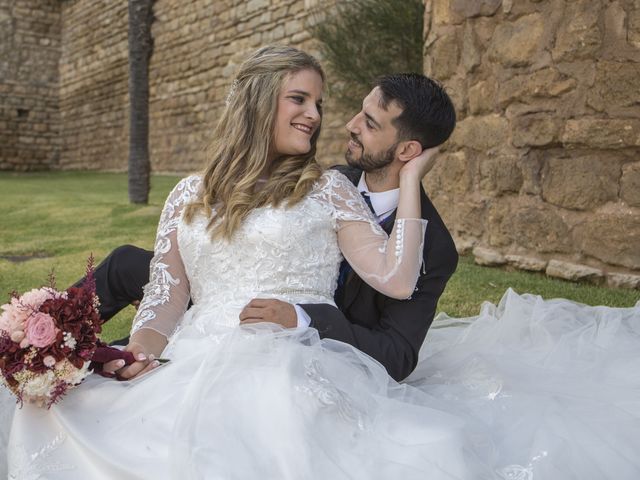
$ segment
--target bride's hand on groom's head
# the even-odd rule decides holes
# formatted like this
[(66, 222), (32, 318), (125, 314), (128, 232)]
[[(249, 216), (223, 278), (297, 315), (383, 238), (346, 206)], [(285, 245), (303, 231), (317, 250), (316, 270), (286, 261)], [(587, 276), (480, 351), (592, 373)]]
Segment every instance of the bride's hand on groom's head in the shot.
[(438, 158), (439, 146), (434, 147), (423, 150), (420, 154), (406, 161), (406, 162), (400, 171), (400, 175), (414, 178), (420, 182), (429, 172), (434, 166)]
[(292, 304), (276, 299), (261, 299), (257, 298), (250, 301), (241, 312), (239, 316), (241, 325), (266, 322), (278, 324), (286, 328), (293, 328), (297, 327), (297, 314), (295, 308)]

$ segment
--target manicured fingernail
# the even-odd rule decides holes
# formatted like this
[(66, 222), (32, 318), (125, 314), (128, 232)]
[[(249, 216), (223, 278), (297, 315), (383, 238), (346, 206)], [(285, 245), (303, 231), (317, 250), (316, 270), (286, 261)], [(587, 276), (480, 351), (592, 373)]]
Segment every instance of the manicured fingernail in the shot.
[(136, 360), (142, 361), (146, 360), (146, 355), (142, 353), (141, 353), (139, 354), (138, 354), (136, 358), (138, 359)]
[(155, 368), (159, 366), (161, 364), (157, 361), (153, 361), (152, 364), (152, 368)]
[(149, 361), (151, 361), (155, 360), (155, 356), (152, 354), (150, 354), (148, 358)]
[(118, 360), (116, 363), (117, 367), (121, 368), (121, 367), (125, 366), (125, 361), (123, 360)]

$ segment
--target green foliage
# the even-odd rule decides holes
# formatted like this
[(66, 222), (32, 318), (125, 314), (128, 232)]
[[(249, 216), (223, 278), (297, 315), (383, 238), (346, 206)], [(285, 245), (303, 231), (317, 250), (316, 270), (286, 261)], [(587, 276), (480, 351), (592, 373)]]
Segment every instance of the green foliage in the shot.
[[(157, 224), (165, 197), (178, 181), (179, 177), (151, 176), (152, 189), (149, 206), (128, 204), (126, 174), (75, 172), (60, 172), (25, 174), (0, 173), (0, 190), (3, 194), (0, 209), (0, 304), (5, 303), (12, 289), (21, 292), (46, 284), (49, 272), (54, 268), (59, 288), (65, 288), (83, 275), (88, 256), (92, 253), (98, 263), (115, 247), (128, 242), (150, 250), (153, 246)], [(478, 314), (481, 303), (486, 300), (496, 303), (510, 286), (519, 293), (534, 293), (547, 298), (562, 297), (590, 305), (633, 306), (639, 298), (638, 291), (607, 288), (552, 279), (540, 274), (476, 266), (470, 258), (462, 258), (457, 271), (449, 283), (439, 303), (439, 310), (456, 317)], [(129, 330), (135, 310), (131, 306), (105, 325), (104, 338), (111, 340), (125, 336)], [(25, 261), (15, 262), (18, 256), (25, 257)]]
[(327, 17), (317, 23), (313, 30), (313, 35), (319, 42), (324, 61), (328, 65), (331, 76), (329, 83), (333, 95), (346, 107), (357, 108), (361, 99), (366, 96), (374, 79), (382, 74), (415, 72), (422, 73), (423, 31), (424, 4), (422, 0), (352, 0), (337, 2), (337, 6), (327, 13)]

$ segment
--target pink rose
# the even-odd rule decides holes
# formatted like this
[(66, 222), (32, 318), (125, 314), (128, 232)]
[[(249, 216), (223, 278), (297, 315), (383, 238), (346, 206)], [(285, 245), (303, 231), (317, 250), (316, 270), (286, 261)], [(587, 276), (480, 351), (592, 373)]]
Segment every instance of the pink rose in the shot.
[(47, 314), (39, 312), (27, 318), (25, 331), (26, 335), (26, 340), (32, 345), (38, 348), (46, 347), (52, 344), (55, 340), (59, 330), (56, 326), (53, 318)]

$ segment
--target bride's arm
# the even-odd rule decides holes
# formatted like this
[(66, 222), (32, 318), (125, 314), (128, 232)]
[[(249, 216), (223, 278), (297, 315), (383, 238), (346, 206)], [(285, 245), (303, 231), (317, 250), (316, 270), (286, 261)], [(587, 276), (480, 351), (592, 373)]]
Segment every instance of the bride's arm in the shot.
[(329, 197), (335, 210), (336, 224), (339, 246), (345, 258), (357, 274), (375, 289), (392, 298), (403, 299), (410, 297), (414, 290), (422, 262), (423, 244), (427, 221), (421, 218), (420, 185), (423, 176), (431, 164), (434, 151), (424, 153), (407, 163), (400, 172), (400, 194), (394, 227), (389, 236), (382, 230), (366, 205), (357, 189), (341, 174), (333, 172), (325, 189), (330, 191)]
[(196, 196), (200, 178), (193, 176), (180, 181), (168, 196), (161, 215), (158, 227), (154, 250), (154, 256), (150, 264), (150, 281), (144, 288), (144, 296), (133, 322), (131, 338), (126, 350), (131, 351), (139, 361), (119, 371), (120, 376), (130, 378), (140, 373), (149, 363), (149, 357), (158, 357), (167, 345), (168, 339), (175, 330), (187, 308), (190, 297), (190, 287), (178, 245), (177, 232), (183, 208)]

